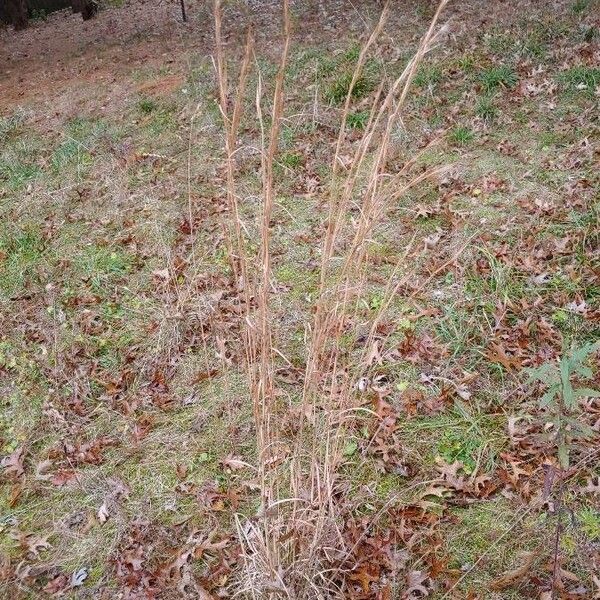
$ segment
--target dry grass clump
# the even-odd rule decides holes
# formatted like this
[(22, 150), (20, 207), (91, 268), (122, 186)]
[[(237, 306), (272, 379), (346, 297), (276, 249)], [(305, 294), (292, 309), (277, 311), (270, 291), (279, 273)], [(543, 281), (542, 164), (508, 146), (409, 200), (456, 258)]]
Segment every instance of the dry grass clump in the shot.
[(329, 208), (321, 254), (318, 295), (311, 324), (307, 324), (306, 364), (300, 401), (287, 409), (294, 417), (292, 427), (282, 428), (275, 373), (276, 354), (272, 346), (275, 326), (271, 305), (272, 285), (270, 229), (275, 193), (274, 167), (284, 107), (284, 77), (290, 44), (289, 0), (283, 0), (283, 43), (267, 127), (263, 111), (263, 87), (259, 74), (256, 92), (256, 116), (261, 132), (262, 204), (260, 218), (260, 245), (256, 255), (250, 255), (239, 210), (234, 159), (237, 147), (237, 139), (253, 52), (253, 38), (249, 32), (235, 95), (231, 100), (222, 37), (221, 2), (215, 0), (216, 62), (220, 108), (224, 122), (229, 222), (224, 224), (232, 269), (244, 304), (243, 341), (246, 359), (245, 363), (255, 422), (261, 507), (255, 518), (237, 521), (243, 549), (244, 571), (235, 587), (256, 598), (278, 593), (290, 598), (321, 598), (344, 597), (344, 573), (355, 548), (349, 546), (342, 528), (346, 506), (340, 472), (349, 423), (354, 421), (360, 406), (356, 385), (373, 363), (374, 337), (379, 323), (401, 286), (406, 282), (406, 265), (398, 264), (385, 290), (382, 304), (366, 325), (368, 333), (361, 357), (348, 358), (341, 350), (341, 338), (356, 319), (366, 285), (368, 244), (375, 230), (385, 219), (389, 207), (413, 188), (437, 173), (435, 168), (414, 175), (417, 156), (407, 157), (399, 171), (389, 168), (394, 149), (392, 140), (419, 64), (440, 38), (439, 17), (448, 0), (442, 0), (416, 52), (400, 75), (386, 87), (382, 81), (374, 96), (367, 124), (350, 157), (341, 154), (347, 144), (346, 117), (350, 109), (352, 92), (389, 13), (389, 1), (359, 55), (345, 101), (331, 168), (332, 178), (326, 192)]

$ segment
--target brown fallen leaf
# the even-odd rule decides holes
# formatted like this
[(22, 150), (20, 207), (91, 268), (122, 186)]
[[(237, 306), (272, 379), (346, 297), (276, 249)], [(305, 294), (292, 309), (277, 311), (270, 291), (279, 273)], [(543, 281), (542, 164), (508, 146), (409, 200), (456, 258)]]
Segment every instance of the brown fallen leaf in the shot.
[(4, 474), (6, 477), (19, 478), (24, 474), (24, 451), (23, 447), (19, 447), (10, 454), (3, 458), (0, 464), (4, 470)]
[(68, 484), (78, 476), (74, 470), (65, 469), (61, 469), (52, 476), (50, 480), (52, 484), (58, 487), (64, 486)]
[(538, 554), (537, 550), (536, 552), (527, 552), (521, 553), (522, 560), (522, 564), (518, 567), (505, 573), (490, 583), (490, 589), (497, 591), (505, 589), (518, 583), (526, 577), (530, 570)]
[(350, 574), (348, 577), (351, 581), (355, 581), (360, 584), (363, 593), (368, 593), (370, 589), (370, 582), (378, 582), (380, 579), (380, 574), (372, 574), (365, 565), (355, 572)]
[(418, 593), (420, 598), (429, 596), (429, 590), (422, 584), (426, 583), (429, 577), (426, 573), (416, 570), (408, 572), (407, 579), (407, 584), (408, 588), (406, 589), (402, 598), (413, 598), (415, 593)]
[(70, 579), (64, 574), (60, 574), (51, 580), (44, 586), (43, 590), (46, 594), (53, 595), (61, 595), (69, 588), (70, 584)]
[(503, 348), (498, 344), (493, 343), (488, 350), (487, 355), (490, 361), (502, 364), (507, 370), (511, 371), (514, 369), (519, 369), (521, 366), (521, 361), (518, 357), (507, 354)]
[(175, 467), (176, 475), (178, 479), (178, 480), (182, 481), (186, 479), (188, 472), (188, 466), (184, 464), (178, 463), (176, 463)]
[(232, 471), (246, 469), (250, 469), (255, 470), (255, 467), (248, 463), (243, 460), (239, 457), (229, 454), (222, 462), (223, 466), (227, 469)]
[(13, 485), (11, 489), (8, 501), (8, 505), (11, 509), (16, 505), (22, 493), (23, 489), (22, 484), (18, 483)]
[(211, 369), (209, 370), (200, 372), (196, 374), (192, 381), (193, 384), (203, 383), (202, 382), (213, 378), (219, 375), (221, 371), (218, 369)]
[(44, 538), (37, 536), (34, 533), (26, 534), (19, 532), (14, 537), (18, 540), (19, 544), (26, 554), (33, 558), (39, 558), (39, 553), (50, 548), (51, 546), (47, 540), (48, 536)]

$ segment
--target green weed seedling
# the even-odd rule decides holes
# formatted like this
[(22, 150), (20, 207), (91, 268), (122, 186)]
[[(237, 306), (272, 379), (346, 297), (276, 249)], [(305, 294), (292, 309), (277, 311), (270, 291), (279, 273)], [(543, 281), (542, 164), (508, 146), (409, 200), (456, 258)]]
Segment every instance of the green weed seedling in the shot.
[(369, 117), (369, 111), (359, 111), (347, 114), (346, 120), (347, 126), (351, 129), (364, 129), (368, 121)]
[(494, 104), (492, 98), (488, 96), (484, 96), (478, 100), (475, 107), (475, 111), (476, 115), (485, 121), (491, 121), (495, 119), (498, 114), (498, 110)]
[(479, 76), (479, 81), (483, 89), (488, 93), (494, 91), (500, 87), (509, 88), (514, 88), (518, 81), (518, 76), (512, 67), (504, 65), (504, 66), (493, 67), (482, 72)]
[(559, 363), (547, 362), (536, 368), (526, 370), (529, 374), (529, 382), (539, 382), (547, 388), (539, 401), (540, 408), (545, 409), (549, 412), (550, 420), (554, 427), (560, 464), (563, 469), (567, 469), (569, 465), (569, 450), (571, 442), (577, 438), (587, 438), (593, 436), (593, 430), (573, 416), (578, 404), (579, 399), (585, 397), (600, 397), (600, 391), (584, 387), (574, 388), (571, 380), (574, 376), (583, 381), (590, 380), (593, 376), (592, 370), (585, 363), (600, 346), (600, 342), (593, 344), (588, 344), (572, 351), (561, 358)]
[(472, 130), (466, 127), (462, 126), (458, 126), (451, 130), (449, 137), (451, 142), (457, 145), (461, 145), (462, 146), (467, 145), (472, 142), (474, 138), (474, 134)]

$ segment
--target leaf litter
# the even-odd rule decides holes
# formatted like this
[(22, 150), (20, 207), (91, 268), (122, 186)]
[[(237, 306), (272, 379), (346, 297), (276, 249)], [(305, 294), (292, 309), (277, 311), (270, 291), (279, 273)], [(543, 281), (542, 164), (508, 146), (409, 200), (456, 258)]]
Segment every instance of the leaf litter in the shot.
[[(521, 81), (512, 92), (504, 90), (494, 99), (503, 106), (497, 133), (487, 124), (474, 152), (493, 152), (525, 163), (523, 186), (535, 179), (546, 181), (541, 190), (523, 191), (497, 165), (482, 176), (460, 172), (435, 185), (412, 207), (423, 228), (410, 259), (415, 278), (398, 291), (406, 296), (447, 261), (450, 245), (463, 228), (480, 218), (493, 220), (472, 244), (487, 249), (481, 256), (473, 249), (438, 273), (432, 282), (439, 294), (418, 294), (424, 310), (395, 314), (370, 347), (356, 383), (357, 400), (367, 416), (352, 424), (343, 454), (349, 470), (363, 464), (374, 470), (369, 484), (394, 476), (395, 487), (362, 498), (351, 475), (338, 493), (341, 534), (348, 556), (331, 556), (338, 589), (351, 598), (436, 597), (454, 589), (462, 569), (442, 532), (451, 526), (454, 512), (505, 499), (514, 507), (531, 507), (542, 497), (547, 507), (535, 512), (552, 520), (558, 501), (557, 487), (564, 478), (554, 453), (554, 429), (520, 382), (521, 369), (559, 360), (564, 345), (593, 335), (599, 309), (592, 289), (598, 280), (592, 266), (596, 251), (585, 224), (592, 193), (588, 166), (595, 154), (589, 137), (563, 146), (552, 142), (535, 166), (513, 124), (516, 106), (556, 125), (550, 105), (563, 102), (559, 84), (518, 56)], [(116, 338), (124, 318), (119, 313), (127, 284), (117, 276), (104, 291), (93, 278), (81, 277), (81, 288), (66, 298), (52, 319), (33, 281), (23, 302), (29, 311), (16, 328), (33, 347), (53, 348), (61, 318), (82, 335), (61, 356), (61, 366), (39, 359), (39, 368), (53, 386), (43, 410), (42, 430), (49, 441), (37, 437), (10, 439), (0, 467), (10, 490), (9, 507), (20, 513), (32, 499), (44, 502), (56, 493), (74, 494), (88, 483), (87, 474), (113, 468), (120, 477), (121, 457), (144, 453), (170, 421), (206, 399), (243, 360), (240, 338), (244, 283), (217, 269), (198, 274), (196, 236), (203, 229), (211, 249), (224, 245), (216, 216), (227, 211), (222, 195), (223, 177), (218, 172), (212, 181), (190, 204), (177, 205), (173, 218), (174, 242), (168, 253), (147, 249), (139, 220), (150, 208), (131, 210), (118, 245), (134, 255), (133, 262), (146, 265), (150, 291), (141, 291), (139, 301), (153, 300), (161, 307), (145, 323), (144, 336), (170, 339), (166, 348), (150, 357), (140, 340), (111, 356), (102, 340)], [(106, 568), (126, 597), (159, 597), (166, 589), (183, 597), (229, 597), (243, 556), (232, 518), (255, 500), (256, 457), (244, 454), (244, 438), (256, 433), (233, 425), (219, 441), (216, 461), (202, 477), (193, 458), (206, 465), (212, 457), (188, 438), (171, 466), (175, 479), (166, 485), (196, 518), (178, 515), (174, 525), (140, 514), (128, 515)], [(524, 594), (518, 597), (549, 597), (551, 584), (562, 598), (588, 598), (600, 585), (573, 553), (555, 569), (541, 546), (512, 556), (512, 568), (490, 569), (484, 587)], [(3, 579), (22, 581), (49, 595), (65, 595), (70, 589), (98, 585), (89, 566), (59, 572), (43, 563), (62, 543), (50, 533), (28, 532), (26, 521), (9, 525), (15, 546), (2, 564)], [(446, 461), (437, 454), (435, 436), (424, 436), (416, 451), (405, 432), (451, 414), (475, 422), (478, 412), (505, 415), (505, 431), (495, 431), (470, 472), (462, 460)], [(573, 510), (597, 500), (600, 484), (592, 457), (593, 441), (579, 440), (573, 445)], [(127, 485), (128, 470), (122, 482), (106, 481), (101, 493), (94, 487), (93, 517), (106, 532), (140, 492)], [(320, 199), (326, 180), (315, 157), (305, 156), (290, 189), (305, 200)], [(160, 192), (160, 177), (183, 177), (182, 173), (162, 171), (161, 161), (141, 151), (123, 165), (131, 178), (150, 173), (150, 190)], [(110, 219), (80, 218), (76, 204), (65, 218), (49, 214), (44, 234), (50, 243), (63, 222), (80, 222), (110, 245)], [(595, 52), (589, 43), (568, 41), (560, 33), (551, 54), (566, 65)], [(186, 369), (186, 355), (210, 346), (212, 357), (191, 367), (191, 390), (178, 391), (177, 375)], [(578, 401), (579, 418), (597, 433), (600, 420), (599, 400), (592, 395)], [(278, 371), (284, 390), (301, 384), (303, 358), (295, 357)], [(296, 244), (317, 247), (320, 228), (311, 224), (294, 234)], [(328, 127), (301, 135), (302, 155), (310, 155)], [(384, 281), (388, 274), (374, 271), (399, 262), (396, 256), (374, 257), (372, 279)], [(269, 469), (282, 468), (291, 450), (283, 445), (267, 459)], [(459, 322), (466, 325), (467, 352), (455, 349), (461, 332), (448, 308), (459, 310)], [(447, 119), (468, 118), (472, 99), (466, 94)], [(491, 59), (480, 40), (465, 40), (465, 45), (485, 63)], [(453, 65), (448, 87), (467, 84), (469, 76)], [(103, 190), (91, 181), (94, 192), (79, 186), (77, 202), (87, 209), (86, 198)], [(95, 429), (104, 408), (116, 419), (104, 432)], [(298, 419), (292, 403), (281, 429), (296, 430)], [(2, 357), (2, 375), (17, 381), (17, 369)], [(417, 119), (440, 118), (434, 105), (417, 111)], [(461, 583), (465, 599), (488, 593)], [(586, 127), (585, 116), (570, 115), (574, 125)], [(264, 508), (252, 519), (270, 518), (273, 508)], [(566, 173), (564, 180), (548, 181), (550, 171)], [(587, 555), (597, 568), (599, 556), (594, 545)], [(341, 158), (350, 166), (353, 148), (347, 147)], [(358, 336), (348, 352), (360, 350), (364, 339)], [(401, 225), (413, 229), (414, 221), (400, 217)], [(498, 208), (497, 217), (477, 211)], [(360, 328), (361, 315), (346, 328)], [(220, 408), (219, 418), (228, 419), (227, 408)], [(351, 18), (344, 14), (334, 14), (333, 21)], [(317, 115), (333, 122), (332, 112)], [(299, 310), (290, 299), (289, 313)], [(282, 584), (270, 582), (275, 594)], [(512, 205), (504, 214), (503, 199)], [(443, 60), (453, 61), (451, 48)], [(242, 404), (235, 399), (232, 413)]]

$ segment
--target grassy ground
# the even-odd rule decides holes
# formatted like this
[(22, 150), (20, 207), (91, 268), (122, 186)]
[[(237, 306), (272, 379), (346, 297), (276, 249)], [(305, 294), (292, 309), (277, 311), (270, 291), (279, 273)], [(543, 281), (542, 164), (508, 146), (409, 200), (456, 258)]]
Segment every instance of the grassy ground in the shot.
[[(5, 107), (0, 122), (0, 367), (3, 482), (0, 492), (1, 595), (7, 598), (66, 597), (199, 597), (191, 581), (217, 597), (233, 596), (241, 563), (234, 522), (261, 513), (253, 467), (257, 462), (254, 425), (242, 365), (240, 309), (220, 222), (227, 221), (222, 128), (210, 51), (193, 45), (193, 30), (183, 34), (177, 53), (118, 69), (115, 98), (104, 80), (56, 87), (50, 100), (34, 95)], [(348, 357), (361, 352), (367, 325), (380, 308), (387, 280), (410, 274), (381, 325), (386, 350), (364, 373), (370, 388), (356, 402), (372, 409), (349, 429), (342, 478), (348, 495), (346, 539), (363, 530), (362, 553), (344, 583), (344, 598), (548, 598), (553, 579), (558, 598), (593, 598), (600, 592), (600, 495), (597, 447), (599, 400), (581, 400), (575, 419), (594, 428), (592, 439), (569, 441), (571, 469), (561, 491), (547, 490), (558, 459), (547, 410), (538, 409), (539, 389), (524, 384), (523, 369), (544, 364), (599, 338), (598, 223), (598, 2), (576, 1), (545, 8), (474, 5), (476, 27), (460, 30), (460, 7), (450, 7), (452, 35), (420, 66), (401, 125), (394, 134), (395, 168), (418, 153), (417, 169), (448, 165), (448, 171), (399, 198), (370, 239), (368, 285), (360, 294), (357, 317), (343, 337)], [(306, 355), (307, 328), (315, 302), (332, 155), (343, 103), (363, 39), (377, 13), (374, 5), (356, 10), (339, 1), (318, 18), (312, 5), (293, 8), (295, 33), (287, 72), (285, 115), (275, 170), (277, 197), (272, 223), (274, 342), (281, 360), (275, 375), (281, 398), (281, 430), (292, 429)], [(342, 159), (348, 156), (366, 123), (376, 88), (400, 73), (431, 16), (431, 6), (422, 2), (396, 10), (354, 91)], [(258, 33), (258, 58), (251, 78), (236, 165), (242, 215), (251, 249), (257, 245), (260, 181), (253, 96), (259, 73), (268, 98), (278, 59), (265, 42), (277, 35), (277, 10), (256, 17), (271, 23)], [(322, 18), (329, 28), (310, 36), (302, 22)], [(563, 516), (557, 568), (553, 561), (557, 515)], [(235, 22), (235, 2), (225, 20), (240, 35), (245, 21)], [(381, 389), (388, 409), (374, 402)], [(384, 516), (361, 530), (384, 507)], [(384, 559), (372, 549), (386, 546)]]

